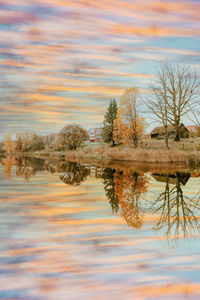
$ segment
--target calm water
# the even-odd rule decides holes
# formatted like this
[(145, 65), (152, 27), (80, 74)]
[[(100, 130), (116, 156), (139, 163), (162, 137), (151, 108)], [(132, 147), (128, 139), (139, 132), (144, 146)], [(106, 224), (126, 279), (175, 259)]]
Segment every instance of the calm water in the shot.
[(8, 157), (1, 160), (0, 171), (0, 299), (98, 299), (200, 299), (200, 195), (200, 179), (198, 170), (170, 170), (163, 167), (144, 170), (135, 166), (116, 166), (104, 168), (61, 161), (45, 160), (33, 158), (18, 158)]

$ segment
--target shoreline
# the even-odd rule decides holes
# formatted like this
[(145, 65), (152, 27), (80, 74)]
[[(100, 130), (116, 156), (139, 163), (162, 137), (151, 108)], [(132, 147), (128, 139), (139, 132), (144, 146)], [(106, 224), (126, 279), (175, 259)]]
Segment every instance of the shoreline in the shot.
[(155, 164), (170, 164), (174, 165), (177, 164), (181, 164), (187, 166), (196, 167), (200, 167), (200, 151), (185, 152), (180, 150), (162, 150), (156, 149), (152, 150), (139, 148), (126, 147), (122, 146), (110, 147), (103, 147), (95, 148), (88, 146), (83, 148), (80, 148), (74, 151), (66, 151), (66, 156), (64, 157), (68, 160), (93, 160), (99, 162), (105, 161), (122, 162), (142, 163)]
[(33, 156), (39, 158), (63, 158), (66, 160), (83, 162), (83, 163), (88, 161), (96, 163), (106, 164), (119, 163), (135, 163), (146, 164), (179, 165), (200, 168), (200, 151), (194, 151), (188, 152), (181, 150), (166, 150), (152, 149), (154, 150), (139, 148), (134, 148), (130, 146), (124, 146), (124, 145), (112, 147), (107, 145), (92, 145), (79, 148), (73, 151), (50, 151), (46, 150), (31, 152), (17, 152), (8, 154), (4, 153), (0, 153), (1, 158), (8, 156), (25, 156), (29, 157)]

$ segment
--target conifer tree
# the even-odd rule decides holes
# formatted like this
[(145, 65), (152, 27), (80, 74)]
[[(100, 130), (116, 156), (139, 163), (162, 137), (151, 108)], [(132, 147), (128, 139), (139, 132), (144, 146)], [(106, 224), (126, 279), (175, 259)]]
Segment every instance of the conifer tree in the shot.
[(105, 113), (102, 132), (102, 137), (104, 141), (104, 142), (108, 143), (112, 143), (113, 147), (115, 144), (113, 137), (113, 132), (114, 120), (116, 119), (117, 115), (117, 109), (118, 111), (117, 103), (115, 99), (111, 99), (106, 113)]

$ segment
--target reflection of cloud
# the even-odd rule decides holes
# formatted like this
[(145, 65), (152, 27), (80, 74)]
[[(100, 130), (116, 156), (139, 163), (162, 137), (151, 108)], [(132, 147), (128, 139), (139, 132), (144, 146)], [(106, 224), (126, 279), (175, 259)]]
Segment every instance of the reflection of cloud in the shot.
[(31, 23), (36, 21), (36, 16), (33, 14), (28, 13), (24, 13), (17, 11), (13, 10), (2, 10), (1, 8), (0, 13), (0, 24), (13, 24), (24, 23), (28, 22)]

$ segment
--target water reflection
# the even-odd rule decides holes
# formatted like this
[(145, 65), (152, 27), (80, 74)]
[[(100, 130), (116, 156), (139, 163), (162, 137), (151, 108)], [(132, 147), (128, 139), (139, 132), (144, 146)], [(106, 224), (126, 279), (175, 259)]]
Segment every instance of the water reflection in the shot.
[(104, 189), (105, 191), (113, 212), (116, 213), (120, 210), (122, 215), (128, 226), (138, 229), (142, 228), (145, 211), (149, 214), (149, 212), (156, 216), (157, 222), (153, 227), (154, 231), (165, 230), (164, 234), (169, 239), (177, 240), (182, 234), (185, 238), (191, 235), (195, 236), (199, 233), (200, 219), (200, 197), (198, 192), (196, 195), (186, 196), (183, 191), (182, 186), (186, 185), (191, 175), (189, 172), (176, 172), (173, 174), (165, 174), (153, 173), (152, 176), (157, 182), (165, 183), (164, 191), (162, 185), (158, 194), (154, 192), (153, 196), (153, 200), (149, 201), (147, 193), (148, 187), (149, 177), (145, 174), (134, 171), (109, 169), (109, 168), (104, 170), (103, 176)]
[(195, 236), (199, 232), (200, 220), (200, 200), (199, 193), (195, 195), (188, 196), (184, 195), (183, 188), (181, 187), (187, 183), (190, 177), (190, 173), (177, 172), (174, 174), (153, 174), (153, 176), (157, 181), (166, 182), (165, 186), (164, 191), (160, 192), (158, 196), (153, 199), (152, 203), (151, 208), (154, 212), (159, 214), (159, 219), (155, 225), (153, 229), (157, 231), (165, 228), (165, 233), (169, 239), (171, 235), (175, 240), (179, 239), (179, 238), (182, 233), (185, 238), (191, 235)]
[(102, 175), (105, 193), (108, 199), (114, 214), (118, 213), (120, 211), (128, 226), (133, 227), (137, 229), (141, 228), (143, 221), (143, 217), (144, 213), (142, 205), (143, 194), (145, 194), (147, 190), (148, 178), (147, 176), (140, 172), (125, 170), (120, 170), (116, 169), (106, 168)]
[[(26, 182), (39, 171), (47, 171), (51, 173), (57, 173), (61, 181), (68, 185), (78, 186), (86, 180), (88, 176), (97, 178), (101, 178), (106, 196), (110, 205), (113, 214), (121, 214), (127, 225), (136, 229), (141, 229), (143, 225), (145, 217), (151, 213), (156, 220), (152, 230), (164, 232), (167, 238), (177, 240), (182, 234), (185, 238), (191, 235), (195, 236), (199, 233), (200, 219), (200, 198), (199, 193), (195, 195), (193, 193), (185, 195), (182, 187), (185, 186), (190, 178), (198, 176), (197, 173), (183, 172), (165, 173), (167, 174), (157, 172), (147, 173), (141, 171), (133, 168), (105, 168), (85, 165), (74, 162), (68, 162), (61, 158), (55, 159), (48, 158), (24, 157), (19, 157), (9, 156), (0, 160), (4, 167), (4, 174), (10, 179), (14, 165), (15, 167), (15, 175), (24, 178)], [(150, 181), (151, 177), (159, 183), (159, 192), (152, 192)], [(151, 193), (151, 197), (149, 197), (149, 190)]]
[(114, 176), (117, 170), (109, 168), (105, 168), (102, 175), (103, 183), (106, 197), (107, 197), (109, 202), (112, 209), (113, 214), (115, 214), (118, 212), (119, 208), (119, 199), (117, 194), (116, 191), (115, 177)]
[(34, 176), (36, 172), (41, 171), (45, 169), (45, 163), (43, 159), (32, 157), (21, 157), (23, 156), (16, 157), (12, 156), (8, 156), (8, 157), (2, 159), (2, 161), (1, 161), (4, 167), (4, 174), (8, 176), (8, 178), (10, 178), (12, 169), (15, 165), (16, 169), (15, 175), (19, 177), (24, 177), (25, 181), (29, 181), (31, 176)]
[(147, 187), (148, 179), (146, 175), (136, 172), (126, 170), (122, 171), (118, 170), (115, 174), (115, 178), (114, 179), (116, 187), (116, 194), (118, 197), (121, 209), (121, 213), (123, 217), (126, 221), (128, 226), (131, 226), (137, 229), (141, 228), (143, 221), (143, 217), (144, 213), (142, 205), (142, 198), (143, 194), (147, 191)]
[(86, 167), (75, 162), (66, 162), (64, 165), (64, 172), (59, 175), (60, 178), (64, 183), (72, 185), (80, 185), (81, 183), (82, 182), (86, 180), (90, 172), (89, 167)]
[[(199, 299), (199, 285), (195, 285), (199, 278), (199, 272), (200, 268), (199, 239), (193, 239), (190, 235), (197, 236), (199, 228), (199, 195), (195, 195), (199, 189), (199, 178), (193, 178), (193, 173), (188, 170), (184, 172), (177, 171), (173, 172), (154, 167), (153, 172), (147, 172), (133, 165), (127, 166), (117, 164), (110, 167), (105, 168), (68, 162), (60, 158), (56, 159), (51, 157), (38, 158), (10, 156), (1, 160), (4, 166), (0, 165), (0, 220), (1, 224), (0, 237), (0, 298), (19, 299), (95, 299), (96, 295), (101, 293), (101, 299), (157, 299), (184, 299), (186, 294), (190, 298)], [(177, 233), (177, 241), (180, 236), (191, 237), (187, 241), (180, 239), (172, 249), (166, 242), (169, 238), (170, 246), (176, 240), (173, 236)]]
[(7, 175), (8, 178), (12, 177), (11, 176), (11, 171), (13, 166), (15, 165), (16, 161), (14, 157), (10, 156), (7, 157), (3, 159), (2, 158), (2, 163), (4, 166), (4, 174)]

